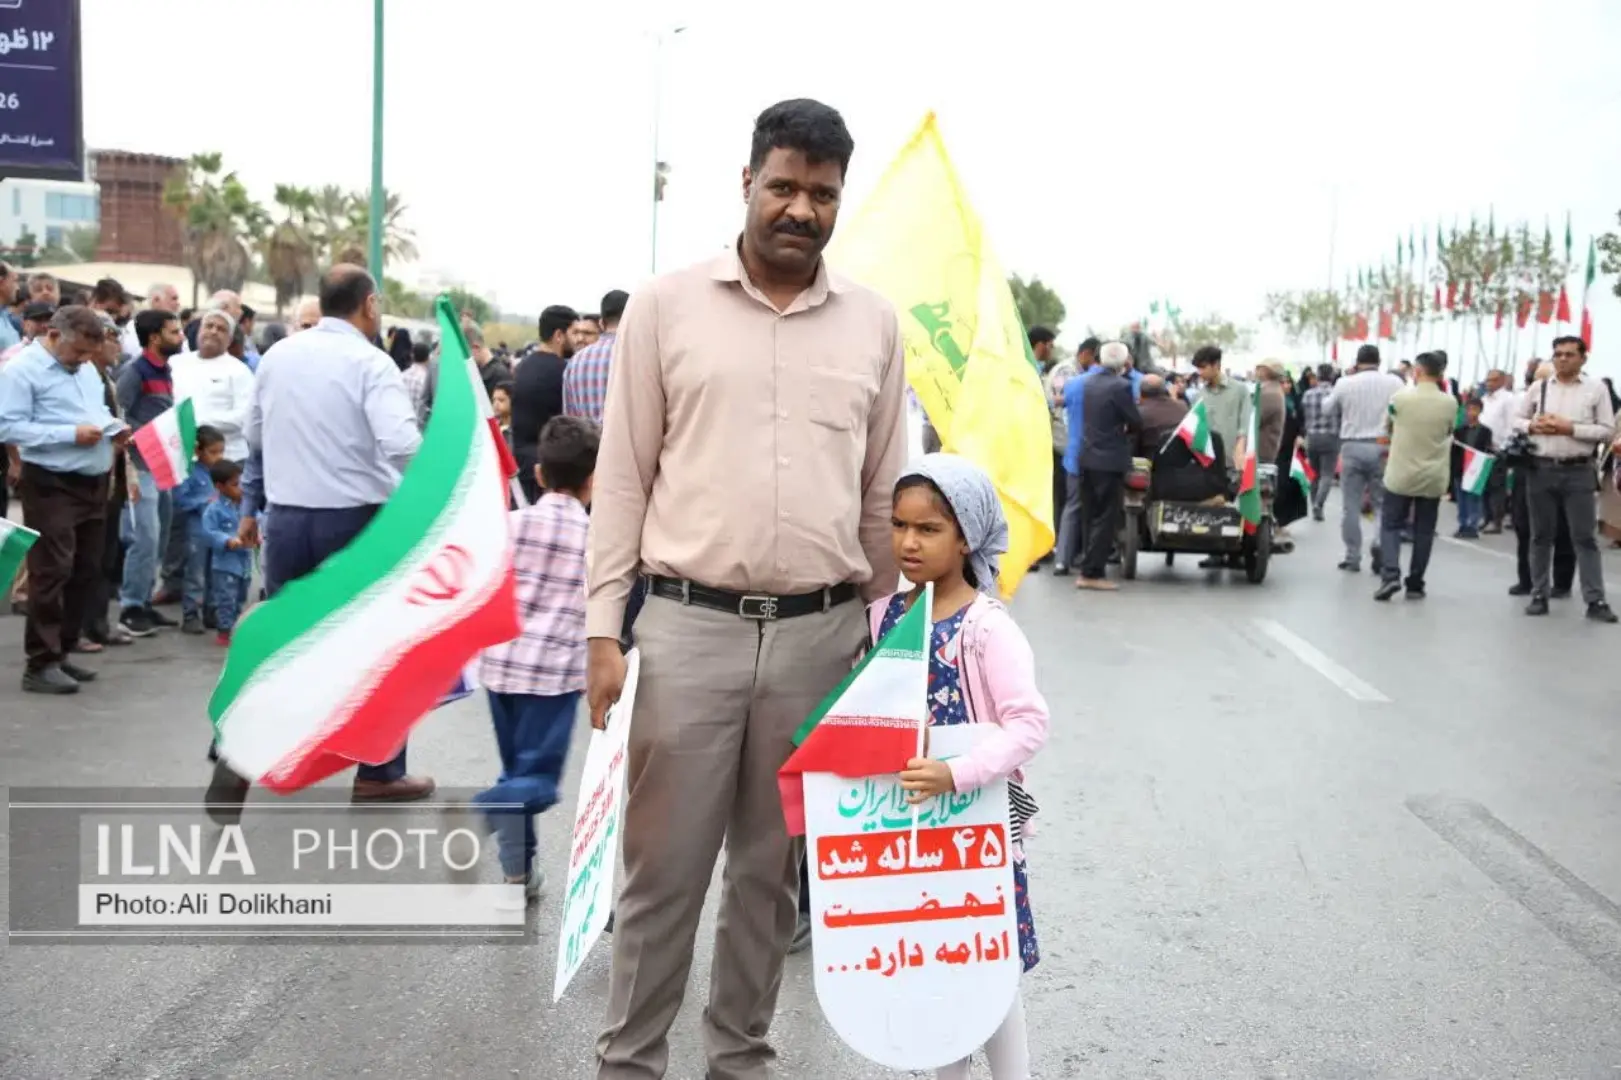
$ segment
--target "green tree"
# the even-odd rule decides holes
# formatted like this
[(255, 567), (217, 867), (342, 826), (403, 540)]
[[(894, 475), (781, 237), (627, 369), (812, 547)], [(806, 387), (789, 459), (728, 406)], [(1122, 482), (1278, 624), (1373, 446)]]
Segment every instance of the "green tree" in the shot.
[[(1603, 256), (1600, 266), (1601, 273), (1612, 275), (1621, 275), (1621, 231), (1602, 234), (1597, 239), (1597, 245)], [(1614, 294), (1621, 298), (1621, 277), (1613, 285)], [(1617, 224), (1621, 224), (1621, 212), (1617, 212)]]
[(1292, 343), (1312, 342), (1325, 349), (1346, 331), (1352, 308), (1338, 291), (1328, 289), (1271, 293), (1266, 298), (1263, 319), (1277, 326)]
[(493, 321), (498, 314), (493, 305), (485, 298), (463, 287), (455, 287), (445, 291), (445, 295), (450, 299), (457, 311), (466, 315), (480, 325)]
[(1189, 357), (1201, 346), (1214, 345), (1225, 350), (1247, 350), (1253, 341), (1253, 330), (1239, 325), (1215, 313), (1210, 313), (1189, 321), (1177, 319), (1152, 337), (1162, 356), (1168, 361), (1173, 363), (1180, 358)]
[(26, 269), (37, 265), (39, 261), (40, 248), (37, 236), (24, 224), (21, 229), (16, 243), (10, 247), (3, 249), (3, 258), (15, 266)]
[(1027, 283), (1017, 273), (1008, 277), (1008, 283), (1018, 314), (1026, 329), (1040, 325), (1057, 333), (1066, 315), (1065, 305), (1055, 292), (1037, 277), (1033, 276)]
[(431, 317), (434, 304), (433, 299), (405, 288), (398, 280), (385, 277), (383, 281), (381, 305), (384, 312), (401, 318), (426, 319)]
[(64, 246), (78, 262), (93, 262), (99, 249), (100, 235), (100, 226), (84, 226), (68, 230), (64, 237)]
[[(323, 223), (323, 233), (329, 262), (350, 262), (365, 265), (368, 259), (370, 224), (370, 189), (351, 192), (339, 196), (335, 213), (332, 192), (337, 189), (328, 187), (318, 195), (317, 212)], [(385, 189), (382, 229), (382, 252), (384, 264), (413, 261), (417, 256), (414, 232), (402, 223), (406, 207), (400, 196)], [(372, 268), (376, 273), (385, 268)]]
[(269, 225), (269, 216), (251, 197), (234, 172), (224, 172), (222, 154), (213, 152), (194, 155), (169, 181), (163, 195), (164, 203), (181, 217), (186, 264), (193, 274), (193, 305), (197, 302), (200, 285), (211, 292), (222, 289), (241, 290), (251, 266), (251, 253)]
[(278, 318), (293, 300), (307, 292), (317, 273), (317, 260), (320, 249), (320, 225), (315, 216), (317, 201), (316, 193), (306, 188), (279, 184), (275, 186), (274, 199), (282, 218), (274, 224), (264, 237), (261, 247), (264, 269), (275, 290)]

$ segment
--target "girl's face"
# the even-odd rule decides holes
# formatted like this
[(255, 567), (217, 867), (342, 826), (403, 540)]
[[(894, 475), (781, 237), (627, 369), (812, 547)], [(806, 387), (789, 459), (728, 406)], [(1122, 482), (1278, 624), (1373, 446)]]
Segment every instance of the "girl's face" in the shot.
[(207, 468), (223, 459), (225, 446), (223, 442), (206, 444), (199, 448), (197, 456), (198, 463)]
[(968, 548), (955, 522), (940, 505), (932, 491), (925, 487), (908, 487), (896, 495), (892, 515), (892, 550), (904, 577), (914, 585), (945, 581), (961, 576)]
[(497, 416), (504, 420), (510, 418), (511, 408), (510, 398), (505, 390), (496, 390), (492, 395), (492, 407)]

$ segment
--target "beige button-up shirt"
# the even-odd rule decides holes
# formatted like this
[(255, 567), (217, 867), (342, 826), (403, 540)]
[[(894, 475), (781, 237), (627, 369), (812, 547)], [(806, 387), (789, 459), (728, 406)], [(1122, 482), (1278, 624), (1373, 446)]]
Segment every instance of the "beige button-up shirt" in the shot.
[(1576, 382), (1564, 383), (1555, 378), (1535, 383), (1522, 394), (1516, 410), (1514, 429), (1528, 432), (1530, 419), (1543, 412), (1570, 420), (1574, 426), (1572, 435), (1531, 435), (1535, 456), (1560, 459), (1592, 457), (1597, 446), (1608, 442), (1614, 437), (1615, 417), (1606, 386), (1599, 380), (1582, 374)]
[(610, 375), (593, 495), (586, 629), (588, 637), (618, 637), (629, 592), (639, 571), (736, 591), (789, 596), (845, 582), (858, 583), (869, 601), (893, 589), (897, 579), (890, 541), (893, 489), (907, 455), (903, 341), (893, 307), (877, 294), (820, 268), (812, 284), (780, 313), (750, 281), (734, 248), (708, 262), (661, 276), (633, 294), (620, 325)]

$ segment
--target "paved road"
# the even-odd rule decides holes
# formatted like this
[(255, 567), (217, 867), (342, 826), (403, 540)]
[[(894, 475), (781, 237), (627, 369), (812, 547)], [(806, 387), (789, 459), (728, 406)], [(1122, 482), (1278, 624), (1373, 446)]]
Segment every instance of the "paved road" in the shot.
[[(1614, 1077), (1621, 1071), (1621, 731), (1612, 702), (1621, 629), (1586, 624), (1571, 600), (1533, 623), (1507, 595), (1512, 537), (1438, 547), (1427, 601), (1373, 604), (1371, 577), (1336, 572), (1337, 539), (1310, 523), (1264, 587), (1150, 559), (1143, 578), (1118, 595), (1082, 595), (1050, 575), (1032, 578), (1017, 600), (1053, 711), (1053, 738), (1033, 772), (1046, 826), (1032, 848), (1032, 894), (1044, 959), (1026, 981), (1037, 1077), (1220, 1078)], [(600, 946), (561, 1005), (548, 1004), (559, 908), (554, 898), (538, 909), (538, 945), (12, 947), (0, 953), (0, 1076), (25, 1080), (161, 1077), (585, 1077), (602, 1009), (608, 958)], [(72, 701), (25, 699), (15, 690), (21, 619), (0, 618), (0, 783), (193, 785), (201, 776), (202, 706), (220, 659), (211, 642), (164, 637), (108, 658), (101, 683)], [(783, 1077), (845, 1080), (893, 1075), (854, 1058), (819, 1019), (807, 957), (790, 959), (775, 1030)], [(436, 714), (413, 741), (413, 762), (447, 784), (478, 785), (491, 775), (492, 743), (482, 705), (469, 701)], [(672, 1078), (702, 1076), (696, 1021), (709, 966), (705, 922), (686, 1007), (673, 1032)], [(562, 850), (564, 814), (541, 819), (545, 849)]]

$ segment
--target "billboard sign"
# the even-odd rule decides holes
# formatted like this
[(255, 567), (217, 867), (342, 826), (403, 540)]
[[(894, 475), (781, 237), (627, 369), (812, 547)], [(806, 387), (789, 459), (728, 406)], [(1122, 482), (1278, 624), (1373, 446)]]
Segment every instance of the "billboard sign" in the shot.
[(0, 178), (17, 176), (75, 180), (84, 180), (79, 0), (0, 0)]

